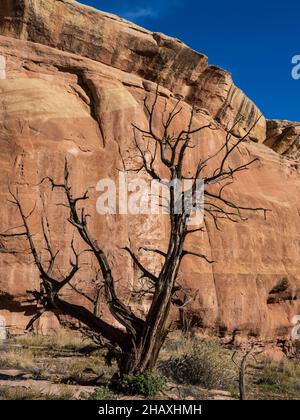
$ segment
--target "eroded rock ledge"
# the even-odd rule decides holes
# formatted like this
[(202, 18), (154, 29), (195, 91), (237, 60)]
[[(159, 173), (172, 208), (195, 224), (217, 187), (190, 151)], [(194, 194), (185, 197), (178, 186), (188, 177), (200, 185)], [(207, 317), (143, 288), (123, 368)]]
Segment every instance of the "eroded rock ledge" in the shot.
[[(191, 49), (178, 40), (159, 33), (153, 33), (114, 15), (104, 13), (71, 0), (2, 0), (0, 7), (0, 34), (49, 46), (100, 62), (109, 66), (154, 82), (158, 82), (174, 94), (182, 97), (188, 102), (207, 109), (215, 119), (219, 121), (224, 127), (232, 127), (237, 118), (241, 120), (235, 127), (235, 134), (240, 137), (248, 131), (261, 114), (255, 104), (239, 89), (235, 86), (229, 73), (217, 67), (209, 65), (206, 56)], [(266, 135), (266, 122), (263, 116), (249, 136), (255, 141), (264, 142)]]
[(267, 120), (267, 135), (266, 139), (264, 143), (278, 153), (285, 157), (295, 160), (300, 161), (300, 123), (283, 120)]

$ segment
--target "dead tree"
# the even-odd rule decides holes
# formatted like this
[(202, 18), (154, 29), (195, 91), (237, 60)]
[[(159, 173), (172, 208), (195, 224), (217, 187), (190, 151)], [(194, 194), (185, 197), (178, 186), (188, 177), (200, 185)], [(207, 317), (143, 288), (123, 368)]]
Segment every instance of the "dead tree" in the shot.
[[(266, 211), (262, 208), (249, 208), (233, 202), (224, 195), (225, 188), (234, 181), (236, 175), (246, 170), (259, 159), (255, 159), (232, 168), (229, 163), (232, 154), (239, 153), (239, 146), (245, 141), (256, 124), (242, 138), (236, 139), (229, 130), (224, 143), (212, 156), (205, 156), (199, 162), (192, 176), (188, 176), (185, 165), (187, 151), (197, 145), (192, 141), (196, 133), (214, 129), (211, 123), (194, 128), (194, 108), (185, 129), (174, 134), (171, 129), (173, 123), (182, 111), (180, 100), (170, 112), (164, 111), (160, 135), (154, 127), (154, 121), (159, 95), (157, 90), (154, 101), (150, 106), (146, 97), (144, 104), (148, 117), (147, 129), (133, 125), (134, 146), (139, 156), (140, 167), (132, 169), (137, 172), (144, 171), (151, 179), (162, 180), (157, 170), (157, 163), (167, 171), (170, 184), (168, 205), (170, 229), (166, 250), (143, 248), (144, 251), (156, 253), (164, 259), (159, 273), (155, 274), (142, 264), (139, 257), (129, 248), (125, 248), (149, 286), (144, 292), (151, 295), (151, 303), (145, 317), (138, 316), (119, 296), (116, 286), (116, 280), (104, 249), (93, 236), (89, 228), (89, 216), (86, 212), (84, 204), (89, 198), (88, 191), (81, 196), (74, 196), (69, 168), (66, 160), (63, 180), (58, 182), (47, 175), (40, 183), (48, 183), (52, 189), (62, 191), (69, 214), (68, 221), (75, 229), (85, 247), (81, 252), (76, 251), (73, 240), (71, 246), (73, 256), (68, 274), (64, 275), (57, 269), (57, 260), (58, 250), (53, 249), (47, 227), (46, 215), (43, 216), (42, 230), (49, 261), (44, 261), (37, 248), (28, 221), (34, 212), (34, 208), (28, 215), (24, 212), (19, 191), (11, 192), (11, 203), (17, 207), (22, 223), (20, 228), (2, 233), (2, 238), (24, 237), (28, 242), (31, 254), (40, 276), (40, 290), (28, 291), (40, 309), (29, 323), (28, 328), (46, 311), (51, 311), (58, 315), (66, 315), (100, 336), (109, 348), (110, 357), (116, 358), (121, 376), (130, 373), (137, 374), (155, 367), (159, 353), (166, 339), (169, 328), (168, 319), (171, 306), (180, 287), (178, 283), (178, 274), (182, 259), (188, 255), (203, 259), (210, 264), (214, 263), (208, 257), (200, 253), (190, 252), (185, 246), (186, 239), (197, 232), (204, 231), (203, 227), (191, 228), (188, 222), (191, 216), (192, 208), (185, 205), (183, 191), (179, 197), (183, 204), (181, 213), (175, 211), (178, 201), (178, 193), (171, 183), (188, 179), (192, 181), (190, 192), (193, 203), (197, 202), (197, 180), (202, 177), (205, 188), (205, 217), (211, 217), (218, 229), (220, 218), (235, 222), (246, 220), (244, 213), (248, 211)], [(104, 302), (114, 320), (118, 321), (120, 327), (115, 327), (95, 311), (88, 310), (85, 306), (76, 305), (62, 298), (61, 292), (67, 285), (71, 285), (75, 291), (88, 296), (73, 283), (80, 269), (81, 256), (84, 251), (92, 254), (101, 273), (104, 293)], [(214, 162), (218, 162), (216, 169), (212, 169)]]
[[(254, 354), (255, 350), (255, 345), (252, 345), (249, 349), (244, 351), (242, 355), (239, 364), (236, 360), (237, 351), (233, 353), (232, 358), (233, 363), (237, 366), (239, 375), (238, 381), (239, 387), (239, 399), (242, 400), (246, 400), (246, 382), (247, 370), (249, 366), (249, 360), (251, 356), (253, 358), (256, 363), (257, 361)], [(258, 354), (257, 351), (256, 354)]]

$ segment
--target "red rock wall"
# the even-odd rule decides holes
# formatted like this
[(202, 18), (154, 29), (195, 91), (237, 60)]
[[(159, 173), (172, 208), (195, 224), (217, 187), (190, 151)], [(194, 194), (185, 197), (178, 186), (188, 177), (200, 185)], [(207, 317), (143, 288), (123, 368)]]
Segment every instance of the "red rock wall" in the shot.
[[(133, 156), (132, 122), (142, 124), (146, 122), (143, 101), (146, 94), (153, 96), (157, 79), (160, 74), (160, 112), (166, 100), (169, 108), (180, 94), (184, 108), (176, 127), (181, 128), (186, 124), (191, 102), (196, 102), (198, 109), (195, 125), (214, 123), (217, 129), (196, 135), (197, 148), (189, 155), (187, 165), (192, 168), (200, 157), (212, 153), (225, 138), (224, 128), (242, 112), (245, 117), (235, 134), (241, 136), (259, 114), (259, 110), (232, 82), (230, 75), (222, 70), (208, 66), (206, 57), (191, 50), (178, 41), (159, 34), (153, 34), (123, 20), (68, 1), (2, 1), (0, 8), (0, 54), (6, 58), (6, 80), (0, 80), (0, 189), (1, 205), (0, 231), (19, 224), (17, 213), (7, 201), (8, 193), (7, 182), (19, 187), (23, 202), (29, 210), (37, 199), (37, 211), (31, 221), (36, 243), (41, 243), (40, 216), (43, 210), (39, 196), (43, 196), (52, 229), (52, 240), (57, 248), (68, 250), (73, 231), (66, 221), (65, 209), (56, 205), (62, 198), (51, 194), (37, 183), (45, 174), (61, 180), (65, 156), (70, 160), (74, 188), (80, 193), (90, 187), (89, 209), (93, 231), (108, 253), (124, 299), (129, 299), (128, 289), (138, 282), (138, 274), (132, 268), (131, 261), (120, 248), (130, 245), (136, 250), (142, 245), (158, 245), (162, 248), (166, 242), (167, 222), (164, 217), (130, 216), (99, 216), (95, 204), (98, 194), (94, 189), (100, 178), (117, 179), (120, 170)], [(189, 309), (194, 315), (200, 329), (223, 335), (249, 335), (265, 339), (290, 338), (293, 316), (300, 313), (299, 233), (300, 229), (298, 196), (300, 191), (299, 169), (293, 161), (284, 159), (262, 144), (266, 137), (266, 123), (263, 117), (249, 141), (245, 142), (235, 160), (237, 164), (259, 156), (260, 162), (248, 172), (241, 174), (231, 194), (242, 204), (272, 209), (266, 220), (259, 214), (251, 215), (249, 221), (238, 224), (226, 223), (218, 232), (209, 219), (205, 219), (206, 232), (196, 235), (190, 244), (193, 250), (206, 254), (217, 262), (211, 266), (194, 258), (185, 258), (180, 275), (183, 283), (198, 294)], [(0, 252), (0, 314), (6, 318), (8, 325), (23, 329), (33, 308), (24, 303), (26, 291), (38, 285), (38, 276), (28, 254), (20, 252), (24, 248), (20, 241), (15, 243), (3, 243)], [(146, 255), (144, 260), (154, 269), (160, 261)], [(89, 281), (91, 272), (83, 270), (78, 274), (82, 281)], [(62, 267), (67, 268), (69, 254), (64, 252), (60, 261)], [(139, 304), (133, 301), (134, 310), (143, 312), (147, 303)], [(286, 287), (284, 291), (272, 293), (283, 280)], [(13, 255), (7, 253), (11, 246), (19, 252)], [(54, 321), (46, 318), (44, 329)], [(160, 120), (158, 114), (156, 124), (158, 130)], [(67, 294), (75, 298), (70, 289)]]

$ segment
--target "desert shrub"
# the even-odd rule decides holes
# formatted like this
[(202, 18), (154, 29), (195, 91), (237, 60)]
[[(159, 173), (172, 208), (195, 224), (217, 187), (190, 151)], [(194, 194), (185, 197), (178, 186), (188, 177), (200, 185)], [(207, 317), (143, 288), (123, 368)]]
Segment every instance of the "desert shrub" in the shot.
[(97, 401), (106, 400), (114, 400), (112, 392), (110, 391), (108, 387), (100, 387), (96, 389), (95, 390), (95, 391), (87, 397), (87, 399), (92, 400), (99, 400)]
[(160, 363), (159, 368), (163, 374), (179, 383), (199, 385), (209, 389), (215, 388), (224, 389), (231, 388), (237, 377), (237, 373), (228, 355), (216, 341), (210, 340), (202, 340), (193, 342), (191, 349), (187, 353), (177, 357), (172, 357), (165, 361)]
[(158, 373), (154, 372), (145, 372), (139, 375), (125, 375), (120, 384), (120, 390), (126, 394), (133, 395), (142, 395), (146, 397), (153, 397), (159, 393), (165, 387), (166, 381), (164, 377)]
[(27, 334), (16, 336), (13, 341), (18, 344), (21, 345), (26, 348), (39, 347), (44, 345), (46, 340), (46, 337), (37, 334), (31, 333), (27, 333)]
[(33, 352), (30, 350), (18, 349), (14, 349), (9, 351), (1, 353), (0, 356), (0, 365), (2, 368), (25, 369), (30, 369), (34, 368), (35, 364), (35, 360)]

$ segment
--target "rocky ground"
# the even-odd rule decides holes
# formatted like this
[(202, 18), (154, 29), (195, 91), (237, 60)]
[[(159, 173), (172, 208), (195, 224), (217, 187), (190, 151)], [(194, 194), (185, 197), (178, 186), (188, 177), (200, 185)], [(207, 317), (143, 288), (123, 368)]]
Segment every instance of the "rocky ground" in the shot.
[[(96, 349), (93, 345), (80, 337), (61, 332), (58, 336), (50, 338), (45, 337), (29, 336), (8, 340), (0, 345), (0, 400), (21, 400), (58, 399), (67, 400), (90, 399), (103, 400), (146, 399), (140, 395), (129, 396), (116, 391), (110, 387), (109, 383), (115, 367), (109, 367), (105, 365), (102, 351)], [(235, 365), (230, 365), (232, 352), (224, 349), (222, 364), (218, 364), (218, 351), (214, 344), (210, 356), (205, 353), (206, 345), (197, 344), (197, 364), (194, 359), (188, 364), (195, 364), (189, 374), (190, 381), (196, 383), (184, 383), (179, 374), (176, 378), (169, 373), (166, 367), (173, 363), (177, 363), (177, 371), (184, 372), (183, 368), (187, 355), (187, 347), (191, 350), (194, 345), (190, 339), (185, 344), (184, 349), (175, 341), (167, 344), (162, 353), (159, 368), (167, 376), (165, 387), (153, 398), (167, 400), (225, 400), (238, 399)], [(247, 399), (300, 399), (300, 361), (284, 361), (276, 364), (260, 356), (259, 360), (251, 361), (247, 376)], [(230, 381), (226, 380), (225, 375), (230, 375)], [(205, 388), (204, 383), (212, 385)], [(219, 385), (219, 389), (215, 389), (215, 385)]]

